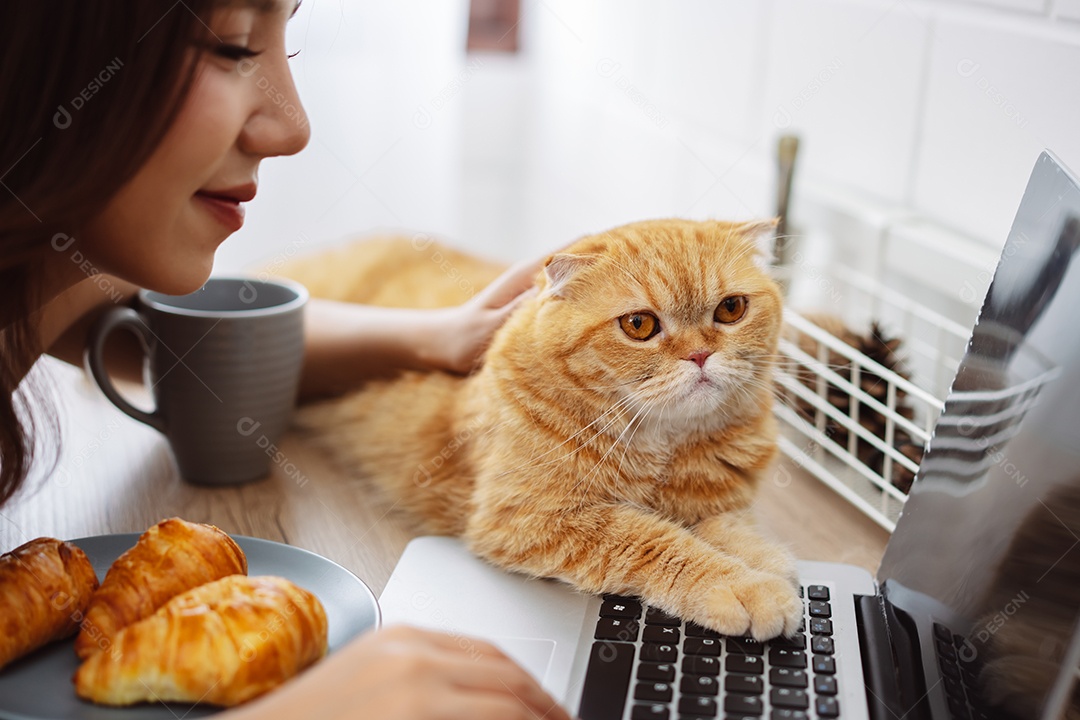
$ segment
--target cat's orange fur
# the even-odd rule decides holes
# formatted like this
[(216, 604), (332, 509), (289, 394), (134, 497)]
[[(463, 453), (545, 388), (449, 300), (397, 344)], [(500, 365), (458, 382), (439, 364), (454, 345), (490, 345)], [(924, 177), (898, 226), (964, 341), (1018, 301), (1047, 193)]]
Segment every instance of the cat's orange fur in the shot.
[[(748, 513), (755, 487), (776, 454), (770, 371), (781, 321), (781, 297), (775, 284), (758, 268), (754, 238), (771, 230), (772, 223), (738, 224), (667, 220), (636, 223), (583, 239), (551, 259), (537, 280), (539, 295), (523, 304), (496, 334), (481, 370), (468, 378), (410, 371), (393, 380), (374, 382), (344, 398), (304, 409), (299, 424), (314, 431), (340, 464), (361, 470), (429, 533), (461, 535), (474, 552), (501, 567), (538, 576), (561, 578), (586, 591), (639, 595), (654, 606), (728, 634), (752, 633), (757, 639), (793, 632), (800, 622), (801, 603), (795, 592), (793, 562), (785, 549), (759, 534)], [(380, 273), (384, 304), (411, 304), (406, 297), (387, 298), (393, 287), (450, 287), (450, 302), (460, 302), (461, 276), (490, 279), (492, 268), (446, 250), (457, 277), (431, 258), (430, 246), (420, 250), (406, 241), (350, 251), (383, 269), (392, 257), (397, 269)], [(311, 261), (286, 273), (311, 285), (312, 294), (364, 301), (339, 283), (319, 282), (313, 268), (338, 274), (337, 262)], [(618, 317), (641, 310), (656, 313), (664, 330), (651, 340), (633, 340), (621, 329)], [(729, 326), (713, 320), (718, 303), (735, 294), (749, 298), (746, 316)], [(712, 352), (702, 369), (688, 356), (698, 351)]]

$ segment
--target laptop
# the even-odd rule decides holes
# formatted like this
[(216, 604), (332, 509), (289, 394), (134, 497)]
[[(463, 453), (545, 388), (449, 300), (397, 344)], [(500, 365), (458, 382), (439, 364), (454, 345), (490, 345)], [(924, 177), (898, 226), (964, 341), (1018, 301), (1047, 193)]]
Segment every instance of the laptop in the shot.
[(799, 562), (805, 620), (797, 635), (760, 644), (744, 637), (727, 637), (652, 609), (636, 598), (579, 594), (564, 582), (505, 573), (472, 556), (457, 538), (421, 537), (410, 542), (379, 600), (385, 623), (408, 623), (451, 633), (467, 650), (470, 636), (488, 639), (514, 658), (572, 713), (585, 720), (866, 718), (888, 720), (1080, 717), (1080, 694), (1076, 687), (1080, 650), (1077, 612), (1080, 607), (1080, 262), (1074, 261), (1080, 241), (1080, 192), (1076, 178), (1046, 151), (1036, 163), (978, 319), (911, 492), (876, 575), (841, 563)]

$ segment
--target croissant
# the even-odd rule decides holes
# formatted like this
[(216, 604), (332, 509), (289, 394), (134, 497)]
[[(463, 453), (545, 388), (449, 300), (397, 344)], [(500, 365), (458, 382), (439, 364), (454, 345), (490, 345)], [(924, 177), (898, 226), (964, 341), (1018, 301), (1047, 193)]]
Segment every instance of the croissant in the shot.
[(243, 551), (226, 533), (211, 525), (191, 523), (175, 517), (160, 522), (143, 533), (136, 545), (121, 555), (109, 569), (99, 589), (94, 595), (75, 643), (76, 654), (82, 659), (110, 646), (118, 632), (127, 625), (149, 616), (174, 596), (205, 583), (233, 574), (247, 574), (247, 562)]
[(15, 659), (54, 640), (61, 639), (74, 633), (98, 585), (96, 573), (84, 552), (72, 544), (51, 538), (37, 538), (0, 557), (0, 668)]
[(271, 690), (323, 656), (327, 648), (327, 619), (320, 601), (311, 593), (282, 578), (269, 576), (249, 577), (236, 574), (177, 595), (151, 616), (120, 630), (110, 651), (96, 653), (77, 670), (74, 680), (78, 696), (106, 705), (127, 705), (144, 701), (204, 702), (231, 707)]

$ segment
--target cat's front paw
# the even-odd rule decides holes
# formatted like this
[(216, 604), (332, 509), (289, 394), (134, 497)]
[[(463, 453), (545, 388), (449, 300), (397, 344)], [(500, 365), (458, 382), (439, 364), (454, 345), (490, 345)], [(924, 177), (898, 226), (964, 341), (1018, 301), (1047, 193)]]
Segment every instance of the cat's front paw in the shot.
[(791, 635), (799, 626), (802, 619), (802, 603), (792, 585), (784, 578), (765, 573), (755, 572), (744, 577), (716, 585), (706, 592), (704, 625), (728, 635), (742, 635), (748, 633), (756, 640), (765, 640), (781, 635)]

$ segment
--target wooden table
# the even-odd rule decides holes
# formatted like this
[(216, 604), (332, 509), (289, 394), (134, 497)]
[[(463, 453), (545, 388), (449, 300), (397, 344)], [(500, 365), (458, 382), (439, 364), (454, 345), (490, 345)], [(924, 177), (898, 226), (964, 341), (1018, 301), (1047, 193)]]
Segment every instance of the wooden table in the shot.
[[(0, 551), (6, 551), (36, 536), (51, 536), (67, 539), (100, 534), (141, 531), (165, 517), (174, 516), (213, 524), (230, 533), (253, 536), (291, 544), (325, 556), (354, 572), (379, 596), (412, 533), (391, 508), (373, 500), (361, 481), (346, 477), (298, 438), (287, 437), (279, 444), (285, 458), (265, 480), (237, 487), (205, 488), (181, 482), (162, 436), (117, 411), (79, 370), (46, 359), (62, 431), (62, 452), (54, 472), (37, 472), (31, 486), (0, 510)], [(775, 536), (789, 545), (799, 558), (847, 562), (875, 571), (889, 535), (815, 479), (790, 466), (789, 471), (763, 483), (756, 509), (763, 525)]]

